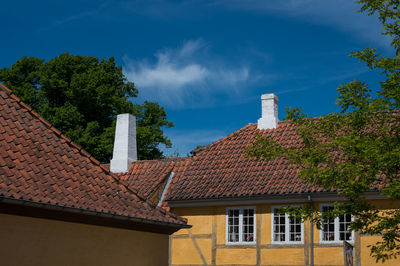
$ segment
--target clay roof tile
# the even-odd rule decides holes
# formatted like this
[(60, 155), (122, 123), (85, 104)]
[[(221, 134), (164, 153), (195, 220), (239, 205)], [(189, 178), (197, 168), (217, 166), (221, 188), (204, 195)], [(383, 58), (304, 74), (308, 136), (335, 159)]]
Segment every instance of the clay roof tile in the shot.
[(166, 225), (182, 226), (186, 223), (185, 219), (176, 216), (156, 206), (111, 173), (89, 154), (56, 129), (25, 104), (7, 88), (0, 84), (0, 155), (0, 197), (70, 207), (103, 213), (112, 213), (116, 215), (134, 218), (139, 218), (144, 222), (156, 222)]

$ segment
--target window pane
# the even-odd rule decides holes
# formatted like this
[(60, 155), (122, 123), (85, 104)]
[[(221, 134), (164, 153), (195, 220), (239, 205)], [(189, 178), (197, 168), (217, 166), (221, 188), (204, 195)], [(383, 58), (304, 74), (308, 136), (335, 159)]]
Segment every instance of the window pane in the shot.
[[(333, 219), (326, 218), (324, 222), (323, 220), (323, 240), (326, 241), (335, 241), (352, 240), (352, 234), (350, 228), (350, 227), (352, 216), (351, 214), (345, 214)], [(335, 207), (331, 206), (324, 206), (321, 211), (325, 212), (331, 210)], [(338, 227), (335, 227), (334, 221), (338, 222)], [(338, 239), (335, 239), (335, 232), (337, 233)]]
[(301, 219), (298, 219), (293, 217), (289, 217), (289, 240), (292, 241), (302, 241), (301, 236)]
[(254, 240), (254, 209), (243, 209), (243, 232), (242, 236), (243, 242), (253, 242)]
[(228, 213), (228, 242), (239, 242), (239, 209), (235, 209), (233, 210), (229, 210)]
[(350, 225), (351, 223), (351, 214), (346, 214), (339, 216), (339, 236), (341, 241), (346, 240), (352, 240), (351, 235)]
[[(334, 241), (335, 239), (335, 232), (334, 219), (331, 219), (327, 218), (322, 222), (323, 236), (323, 240), (326, 241)], [(333, 206), (323, 206), (322, 211), (325, 212), (330, 211), (328, 210), (333, 210)]]
[(275, 209), (274, 212), (274, 224), (273, 229), (274, 227), (273, 237), (274, 241), (278, 241), (277, 242), (281, 241), (285, 241), (286, 236), (285, 235), (285, 214), (279, 214), (279, 209)]

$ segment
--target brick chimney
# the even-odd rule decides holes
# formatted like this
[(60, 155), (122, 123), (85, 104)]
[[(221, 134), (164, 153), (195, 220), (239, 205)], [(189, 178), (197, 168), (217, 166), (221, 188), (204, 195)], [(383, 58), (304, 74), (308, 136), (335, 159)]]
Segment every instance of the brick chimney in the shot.
[(121, 114), (117, 116), (117, 120), (115, 136), (113, 153), (113, 157), (110, 163), (110, 168), (111, 172), (116, 173), (121, 173), (128, 172), (131, 163), (137, 160), (136, 132), (136, 117), (132, 115), (127, 113), (128, 114)]
[(278, 103), (279, 99), (278, 98), (275, 94), (271, 93), (272, 94), (263, 94), (261, 97), (262, 111), (262, 115), (260, 119), (258, 121), (258, 126), (257, 124), (258, 129), (271, 129), (276, 128), (278, 121)]

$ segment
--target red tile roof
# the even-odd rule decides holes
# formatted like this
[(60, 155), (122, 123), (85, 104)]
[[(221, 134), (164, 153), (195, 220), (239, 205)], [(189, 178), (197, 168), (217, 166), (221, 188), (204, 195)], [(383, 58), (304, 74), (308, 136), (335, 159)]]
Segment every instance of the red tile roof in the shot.
[(323, 190), (306, 183), (297, 176), (299, 170), (298, 167), (289, 164), (287, 160), (283, 158), (275, 159), (270, 161), (258, 160), (246, 157), (246, 153), (245, 148), (251, 145), (256, 139), (257, 132), (263, 135), (269, 135), (282, 145), (299, 145), (299, 140), (296, 136), (296, 131), (294, 125), (289, 122), (279, 122), (276, 129), (258, 130), (256, 124), (250, 124), (211, 144), (196, 151), (196, 153), (182, 177), (171, 186), (168, 200), (216, 199), (256, 196), (275, 195), (283, 195), (316, 192), (322, 192)]
[(276, 129), (258, 130), (256, 124), (250, 124), (211, 144), (195, 151), (195, 156), (184, 159), (185, 166), (178, 168), (170, 161), (157, 161), (133, 162), (130, 171), (122, 178), (135, 188), (145, 190), (147, 194), (151, 193), (161, 181), (165, 179), (171, 171), (178, 172), (173, 178), (165, 198), (167, 201), (182, 200), (217, 199), (238, 198), (273, 195), (291, 195), (326, 191), (321, 188), (306, 183), (297, 176), (299, 169), (295, 165), (290, 165), (286, 159), (282, 158), (269, 161), (257, 160), (247, 157), (244, 149), (252, 144), (256, 139), (256, 133), (273, 137), (276, 141), (283, 145), (299, 145), (299, 140), (296, 136), (295, 126), (289, 122), (279, 122)]
[(136, 190), (128, 187), (124, 182), (112, 174), (95, 159), (66, 137), (26, 105), (7, 88), (0, 84), (0, 200), (16, 200), (28, 202), (39, 203), (50, 206), (62, 206), (68, 208), (75, 208), (99, 213), (125, 217), (146, 223), (157, 224), (168, 226), (182, 226), (186, 225), (186, 220), (155, 206), (152, 202), (138, 194)]
[(173, 180), (179, 179), (184, 172), (189, 162), (190, 158), (171, 158), (173, 159), (151, 160), (147, 160), (139, 161), (132, 163), (129, 172), (125, 174), (119, 174), (119, 177), (132, 187), (138, 190), (141, 194), (147, 198), (151, 197), (154, 192), (160, 187), (164, 187), (168, 178), (173, 171)]

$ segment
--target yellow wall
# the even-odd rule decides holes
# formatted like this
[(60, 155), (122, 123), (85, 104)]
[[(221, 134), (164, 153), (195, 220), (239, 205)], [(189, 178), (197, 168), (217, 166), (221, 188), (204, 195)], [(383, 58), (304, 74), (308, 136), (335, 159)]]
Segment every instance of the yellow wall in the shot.
[(362, 250), (361, 254), (363, 265), (376, 265), (395, 266), (399, 266), (400, 264), (400, 263), (399, 259), (395, 260), (388, 260), (384, 262), (386, 263), (379, 262), (381, 263), (377, 263), (375, 259), (370, 256), (369, 255), (369, 250), (368, 245), (371, 245), (375, 243), (380, 240), (380, 237), (376, 236), (365, 236), (361, 238), (361, 250)]
[[(192, 229), (182, 229), (171, 236), (171, 265), (175, 266), (192, 265), (310, 265), (310, 224), (307, 220), (304, 224), (303, 237), (304, 244), (295, 244), (289, 245), (271, 244), (271, 208), (278, 205), (291, 205), (280, 202), (280, 204), (268, 204), (248, 205), (256, 208), (256, 243), (248, 245), (238, 245), (226, 244), (226, 208), (235, 206), (188, 207), (173, 208), (173, 212), (188, 219), (188, 224), (192, 225)], [(329, 244), (319, 243), (320, 233), (314, 224), (314, 265), (344, 265), (343, 244)], [(359, 266), (376, 265), (374, 259), (369, 256), (369, 249), (366, 247), (379, 237), (360, 236), (355, 232), (354, 249), (354, 254)], [(384, 265), (400, 265), (400, 259), (385, 263)], [(381, 201), (382, 206), (392, 207), (390, 201)], [(316, 202), (315, 207), (320, 206)]]
[(304, 265), (304, 248), (300, 247), (302, 248), (274, 248), (262, 249), (260, 250), (261, 256), (261, 265)]
[(0, 264), (7, 266), (20, 266), (71, 265), (77, 266), (84, 265), (99, 265), (136, 265), (141, 266), (168, 265), (168, 235), (129, 230), (107, 227), (82, 224), (19, 216), (0, 214)]

